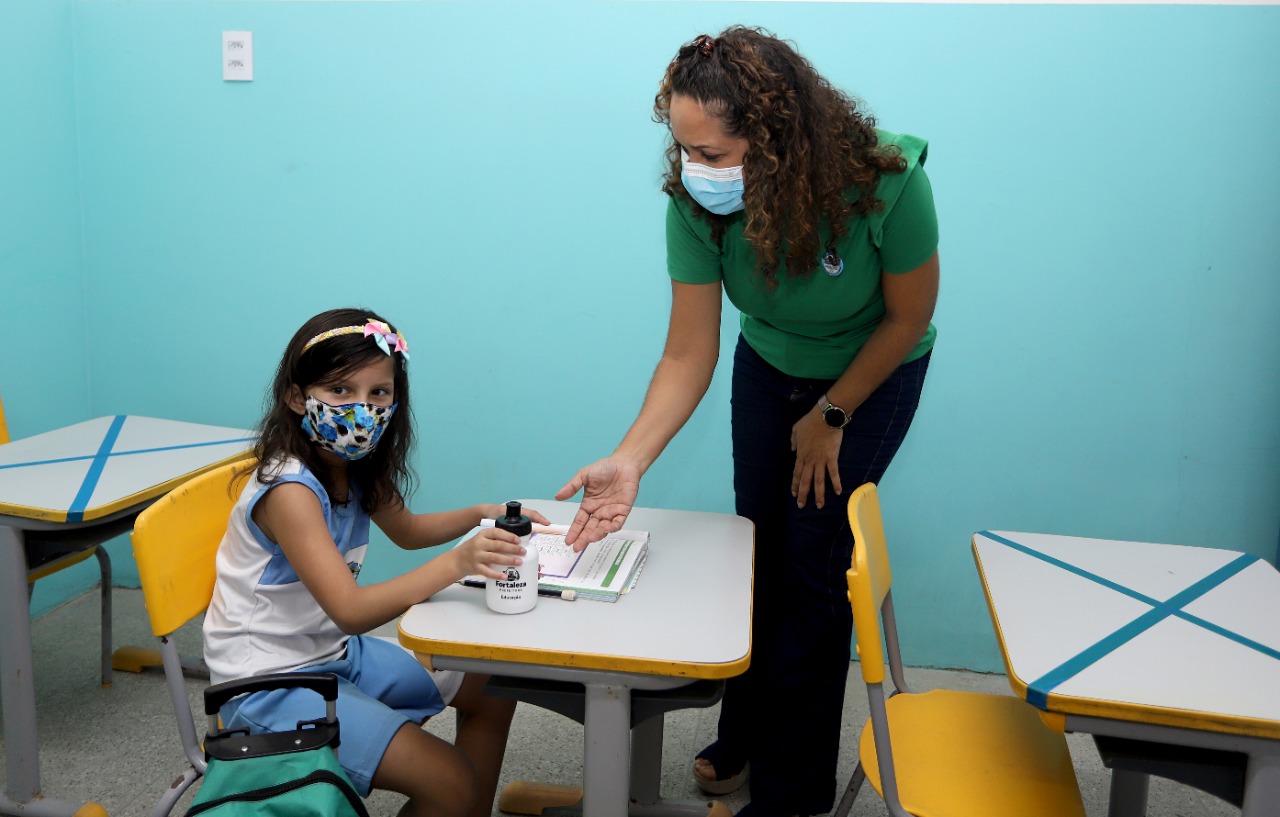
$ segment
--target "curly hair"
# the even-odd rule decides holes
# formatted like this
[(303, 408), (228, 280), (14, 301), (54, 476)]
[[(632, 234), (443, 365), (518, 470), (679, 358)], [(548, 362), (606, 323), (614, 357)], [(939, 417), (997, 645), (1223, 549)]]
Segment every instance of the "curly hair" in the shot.
[[(299, 458), (321, 481), (335, 502), (345, 502), (347, 497), (334, 497), (320, 449), (301, 427), (301, 417), (289, 407), (289, 397), (296, 386), (304, 395), (309, 387), (333, 383), (387, 356), (374, 341), (359, 333), (334, 336), (307, 348), (307, 341), (329, 330), (380, 320), (399, 332), (379, 315), (362, 307), (328, 310), (307, 320), (295, 333), (284, 352), (268, 394), (265, 414), (258, 426), (258, 442), (254, 449), (260, 481), (272, 482), (280, 461), (285, 457)], [(387, 504), (402, 502), (412, 491), (414, 478), (407, 460), (414, 442), (409, 386), (404, 355), (394, 352), (394, 398), (398, 405), (375, 449), (365, 457), (345, 464), (350, 482), (359, 489), (362, 509), (371, 514)]]
[[(895, 145), (879, 146), (874, 117), (861, 110), (860, 103), (829, 84), (792, 45), (759, 28), (732, 26), (714, 37), (702, 35), (680, 49), (664, 75), (654, 106), (654, 121), (670, 126), (670, 106), (673, 95), (689, 96), (719, 120), (727, 135), (748, 140), (743, 167), (746, 219), (744, 234), (757, 255), (757, 272), (774, 288), (778, 269), (784, 260), (788, 276), (807, 276), (816, 266), (821, 249), (833, 253), (835, 240), (847, 234), (850, 217), (880, 211), (884, 205), (875, 195), (882, 174), (903, 172), (907, 165)], [(711, 222), (714, 241), (720, 244), (729, 217), (712, 214), (693, 201), (681, 182), (681, 150), (673, 140), (665, 152), (668, 162), (661, 189), (669, 195), (688, 199), (695, 214)], [(820, 227), (829, 224), (832, 236), (826, 248), (820, 248)]]

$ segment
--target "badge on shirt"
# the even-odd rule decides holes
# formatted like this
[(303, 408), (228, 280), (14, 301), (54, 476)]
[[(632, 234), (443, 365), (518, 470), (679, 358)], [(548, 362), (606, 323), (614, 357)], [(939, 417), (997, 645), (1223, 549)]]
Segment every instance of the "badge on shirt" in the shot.
[(843, 273), (844, 265), (843, 259), (837, 254), (833, 252), (828, 252), (822, 258), (822, 266), (827, 276), (836, 277)]

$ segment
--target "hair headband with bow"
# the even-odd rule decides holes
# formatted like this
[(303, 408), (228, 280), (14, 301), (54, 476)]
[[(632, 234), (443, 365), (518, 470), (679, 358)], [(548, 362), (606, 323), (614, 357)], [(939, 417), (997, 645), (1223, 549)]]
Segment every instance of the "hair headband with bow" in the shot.
[(382, 351), (389, 356), (396, 352), (400, 353), (406, 364), (409, 359), (409, 347), (402, 334), (395, 332), (385, 322), (369, 318), (366, 323), (330, 329), (311, 338), (303, 347), (302, 352), (323, 341), (338, 336), (361, 333), (365, 337), (371, 337)]

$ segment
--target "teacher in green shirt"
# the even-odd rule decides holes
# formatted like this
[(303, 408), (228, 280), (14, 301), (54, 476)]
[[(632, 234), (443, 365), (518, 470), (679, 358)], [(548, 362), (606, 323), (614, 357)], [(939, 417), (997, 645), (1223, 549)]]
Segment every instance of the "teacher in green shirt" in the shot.
[(832, 86), (790, 44), (760, 30), (736, 26), (683, 46), (668, 67), (655, 100), (656, 118), (671, 129), (665, 178), (667, 255), (673, 295), (666, 344), (639, 415), (613, 454), (580, 470), (556, 495), (561, 500), (585, 491), (567, 540), (580, 546), (621, 528), (635, 501), (642, 476), (688, 419), (710, 384), (719, 354), (722, 293), (741, 311), (741, 334), (733, 357), (732, 433), (736, 511), (756, 524), (756, 576), (768, 577), (769, 592), (754, 595), (752, 660), (749, 671), (726, 685), (716, 740), (697, 755), (693, 779), (709, 794), (727, 794), (751, 779), (751, 802), (739, 814), (755, 817), (822, 814), (833, 807), (841, 718), (852, 631), (845, 576), (853, 545), (843, 496), (862, 483), (879, 481), (906, 435), (918, 404), (935, 335), (932, 319), (939, 282), (937, 223), (931, 188), (924, 171), (926, 140), (880, 130), (856, 102)]

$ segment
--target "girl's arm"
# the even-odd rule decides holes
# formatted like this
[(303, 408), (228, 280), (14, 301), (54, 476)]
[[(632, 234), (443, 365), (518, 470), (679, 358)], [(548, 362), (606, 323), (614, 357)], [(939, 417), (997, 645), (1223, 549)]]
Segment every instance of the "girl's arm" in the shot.
[[(437, 546), (455, 540), (480, 524), (482, 519), (493, 519), (506, 514), (505, 504), (480, 504), (461, 509), (439, 512), (414, 514), (400, 500), (386, 505), (372, 515), (372, 520), (400, 548), (412, 550)], [(549, 524), (548, 520), (536, 510), (526, 507), (521, 511), (537, 524)]]
[(581, 469), (555, 496), (564, 500), (585, 488), (581, 506), (565, 539), (579, 549), (621, 528), (635, 501), (641, 477), (687, 421), (709, 387), (718, 359), (722, 297), (722, 284), (688, 284), (672, 280), (672, 305), (665, 347), (650, 384), (639, 415), (611, 456)]
[[(843, 374), (827, 389), (827, 400), (850, 415), (894, 372), (927, 331), (936, 304), (939, 282), (939, 262), (936, 250), (931, 258), (914, 270), (899, 274), (881, 273), (881, 280), (885, 315)], [(843, 493), (838, 466), (838, 456), (843, 430), (829, 428), (823, 419), (819, 404), (792, 427), (792, 447), (797, 453), (791, 488), (799, 507), (805, 507), (811, 488), (818, 508), (825, 504), (827, 480), (837, 496)]]
[(364, 586), (358, 585), (333, 541), (325, 523), (320, 501), (308, 487), (297, 483), (286, 483), (270, 489), (254, 508), (253, 519), (268, 537), (277, 543), (304, 585), (330, 618), (347, 634), (360, 634), (393, 620), (414, 604), (424, 600), (465, 575), (476, 574), (501, 578), (494, 565), (520, 564), (523, 551), (515, 535), (496, 529), (487, 529), (461, 545), (406, 573), (386, 581)]

